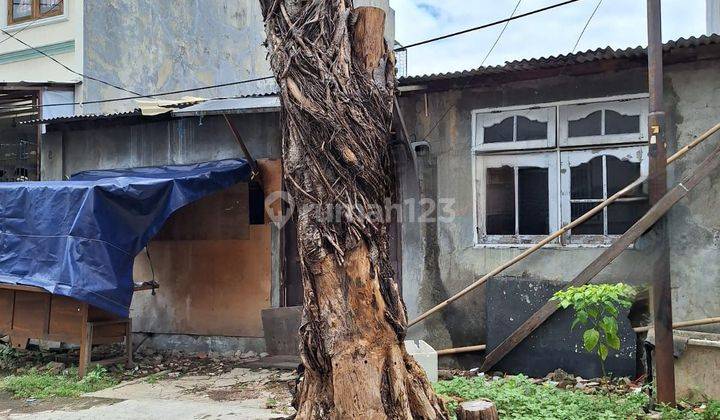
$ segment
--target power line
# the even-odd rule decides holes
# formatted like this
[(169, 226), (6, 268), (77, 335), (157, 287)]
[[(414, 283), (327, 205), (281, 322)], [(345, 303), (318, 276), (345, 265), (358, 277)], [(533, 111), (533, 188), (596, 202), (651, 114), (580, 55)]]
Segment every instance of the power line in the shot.
[[(480, 68), (482, 66), (499, 41), (508, 26), (519, 6), (522, 0), (518, 0), (517, 4), (511, 13), (510, 18), (503, 20), (505, 21), (505, 25), (499, 34), (495, 41), (486, 55), (482, 61)], [(445, 118), (451, 110), (455, 108), (455, 104), (451, 104), (451, 105), (447, 107), (443, 113), (426, 133), (420, 141), (425, 141), (429, 136), (439, 125)], [(471, 83), (472, 79), (468, 79), (465, 84), (460, 88), (463, 89)]]
[[(176, 94), (229, 86), (265, 80), (275, 79), (273, 75), (214, 85), (164, 92), (143, 95), (92, 77), (84, 75), (69, 68), (52, 57), (34, 47), (27, 44), (4, 30), (0, 29), (4, 33), (45, 56), (57, 63), (69, 71), (82, 77), (97, 81), (127, 92), (135, 95), (131, 97), (123, 97), (80, 102), (73, 102), (53, 104), (33, 105), (33, 108), (40, 108), (58, 106), (65, 106), (106, 103), (136, 99), (151, 98)], [(449, 38), (470, 32), (494, 26), (539, 13), (579, 1), (581, 0), (569, 0), (514, 16), (482, 25), (460, 31), (429, 39), (404, 46), (394, 49), (395, 52), (406, 51), (407, 49)], [(0, 110), (10, 110), (15, 109), (15, 107), (0, 107)], [(211, 98), (214, 99), (227, 99), (225, 98)], [(450, 110), (448, 109), (444, 115)]]
[[(89, 101), (60, 103), (53, 104), (31, 105), (27, 106), (31, 108), (41, 108), (59, 106), (68, 106), (105, 103), (137, 99), (150, 98), (190, 92), (201, 90), (217, 88), (243, 84), (266, 80), (274, 79), (274, 76), (264, 76), (266, 77), (261, 77), (219, 84), (186, 89), (162, 92), (144, 95), (132, 96)], [(239, 98), (243, 96), (232, 96), (230, 97), (221, 97), (211, 98), (207, 100), (233, 99)], [(18, 107), (0, 107), (0, 111), (7, 110), (18, 109)]]
[[(506, 20), (505, 24), (495, 40), (491, 47), (486, 54), (481, 62), (480, 67), (482, 67), (496, 46), (507, 28), (511, 20)], [(518, 1), (510, 16), (512, 18), (517, 10), (522, 0), (518, 0)]]
[[(35, 19), (15, 32), (14, 33), (13, 35), (9, 35), (2, 40), (0, 40), (0, 44), (2, 44), (7, 41), (14, 38), (16, 36), (23, 31), (34, 25), (36, 23), (40, 21), (42, 19)], [(58, 1), (47, 11), (43, 13), (47, 14), (51, 12), (58, 6), (61, 4), (64, 4), (64, 1)]]
[(41, 50), (31, 45), (16, 37), (17, 34), (10, 34), (5, 30), (0, 28), (0, 31), (29, 48), (37, 52), (56, 63), (68, 71), (83, 78), (84, 78), (98, 82), (114, 88), (120, 90), (139, 96), (141, 96), (141, 94), (125, 88), (92, 76), (88, 76), (72, 69), (58, 60)]
[(575, 43), (572, 49), (571, 53), (575, 52), (580, 41), (591, 21), (595, 15), (599, 8), (602, 3), (603, 0), (599, 0), (593, 11), (586, 22)]
[(396, 52), (437, 41), (442, 40), (460, 35), (493, 26), (539, 13), (559, 7), (576, 2), (581, 0), (569, 0), (555, 4), (518, 15), (507, 18), (460, 31), (425, 40), (410, 44), (403, 47), (395, 49)]

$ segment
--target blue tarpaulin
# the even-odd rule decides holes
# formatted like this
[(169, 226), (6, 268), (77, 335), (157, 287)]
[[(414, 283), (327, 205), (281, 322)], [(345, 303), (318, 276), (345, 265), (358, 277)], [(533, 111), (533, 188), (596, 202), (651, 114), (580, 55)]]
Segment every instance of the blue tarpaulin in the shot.
[(158, 231), (173, 212), (191, 202), (250, 178), (250, 168), (245, 160), (233, 159), (187, 165), (111, 170), (97, 170), (78, 173), (67, 181), (0, 183), (0, 282), (36, 286), (54, 294), (72, 297), (122, 317), (127, 317), (133, 293), (133, 259)]

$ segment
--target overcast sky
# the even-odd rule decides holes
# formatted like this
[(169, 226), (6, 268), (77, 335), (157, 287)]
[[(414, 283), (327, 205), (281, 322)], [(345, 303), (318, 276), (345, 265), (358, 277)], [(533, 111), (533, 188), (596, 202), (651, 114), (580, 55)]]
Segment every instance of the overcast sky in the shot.
[[(494, 65), (517, 59), (563, 54), (569, 53), (599, 0), (581, 0), (574, 3), (510, 22), (508, 27), (484, 65)], [(396, 38), (399, 43), (407, 44), (509, 17), (518, 0), (389, 0), (396, 13)], [(415, 75), (477, 68), (500, 32), (502, 25), (493, 27), (410, 49), (408, 53), (408, 75)], [(603, 0), (579, 43), (577, 51), (609, 46), (616, 48), (633, 47), (647, 44), (645, 0)], [(702, 35), (705, 31), (705, 0), (662, 0), (663, 28), (663, 41), (693, 35)], [(560, 2), (560, 0), (521, 0), (517, 14)]]

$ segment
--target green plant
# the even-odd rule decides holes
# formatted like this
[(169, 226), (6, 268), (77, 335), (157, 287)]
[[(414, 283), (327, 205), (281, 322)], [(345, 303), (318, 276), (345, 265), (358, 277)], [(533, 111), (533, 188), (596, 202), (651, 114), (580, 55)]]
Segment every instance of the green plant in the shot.
[(572, 287), (556, 292), (552, 299), (558, 302), (560, 307), (565, 308), (572, 307), (575, 312), (575, 317), (570, 330), (581, 324), (586, 329), (583, 334), (583, 344), (587, 352), (595, 352), (599, 358), (603, 375), (605, 377), (605, 361), (610, 350), (619, 350), (621, 345), (619, 336), (617, 319), (619, 315), (619, 308), (629, 308), (632, 304), (636, 292), (631, 286), (621, 283), (611, 285), (607, 284), (586, 285), (579, 287)]
[(28, 398), (67, 397), (76, 397), (84, 393), (96, 391), (115, 385), (117, 381), (108, 375), (105, 367), (97, 366), (80, 380), (75, 369), (70, 369), (66, 372), (59, 374), (38, 371), (33, 369), (24, 374), (8, 376), (0, 381), (0, 389), (10, 392), (19, 397)]
[(536, 384), (522, 374), (494, 380), (487, 380), (481, 377), (469, 378), (457, 377), (449, 381), (440, 381), (433, 386), (445, 401), (451, 418), (454, 418), (455, 409), (460, 402), (482, 398), (489, 399), (495, 403), (501, 419), (639, 419), (644, 417), (643, 407), (647, 404), (648, 398), (644, 393), (636, 393), (625, 395), (586, 394), (580, 391), (560, 389), (548, 384)]

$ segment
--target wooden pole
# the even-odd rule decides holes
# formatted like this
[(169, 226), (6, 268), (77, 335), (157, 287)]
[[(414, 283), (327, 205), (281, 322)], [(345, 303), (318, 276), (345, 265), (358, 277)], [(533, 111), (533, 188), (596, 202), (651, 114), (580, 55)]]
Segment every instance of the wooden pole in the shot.
[[(653, 277), (651, 290), (655, 335), (656, 390), (658, 402), (672, 405), (676, 403), (675, 389), (672, 326), (672, 308), (669, 254), (669, 244), (667, 218), (661, 217), (653, 228), (657, 241), (655, 245), (658, 257), (652, 268)], [(666, 127), (663, 100), (663, 74), (661, 28), (661, 0), (647, 0), (648, 50), (648, 70), (649, 104), (648, 124), (649, 136), (649, 171), (650, 175), (649, 190), (650, 205), (654, 205), (660, 201), (667, 191), (666, 156)]]
[[(645, 176), (637, 179), (621, 190), (606, 199), (574, 221), (554, 232), (539, 242), (515, 257), (497, 267), (454, 295), (410, 321), (408, 327), (416, 324), (431, 315), (441, 310), (456, 300), (483, 284), (490, 278), (500, 273), (525, 258), (571, 229), (585, 222), (606, 207), (638, 186), (646, 180)], [(678, 151), (667, 159), (667, 165), (680, 158), (701, 143), (720, 130), (720, 122), (705, 132), (692, 142)]]
[[(689, 175), (668, 192), (642, 217), (608, 248), (602, 253), (568, 284), (566, 288), (572, 286), (578, 287), (588, 283), (596, 275), (658, 221), (676, 203), (687, 194), (703, 179), (712, 173), (720, 164), (720, 145), (696, 167), (691, 170)], [(550, 300), (499, 345), (488, 354), (481, 368), (484, 372), (496, 363), (554, 313), (558, 307), (557, 301)]]
[[(461, 347), (438, 350), (436, 352), (438, 356), (445, 356), (455, 354), (487, 350), (485, 343), (476, 345)], [(720, 317), (713, 317), (687, 321), (677, 322), (673, 324), (673, 329), (685, 328), (686, 327), (707, 325), (720, 323)], [(654, 325), (647, 325), (649, 326), (633, 327), (633, 332), (640, 333), (648, 332)]]

